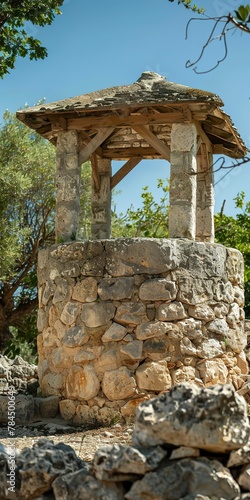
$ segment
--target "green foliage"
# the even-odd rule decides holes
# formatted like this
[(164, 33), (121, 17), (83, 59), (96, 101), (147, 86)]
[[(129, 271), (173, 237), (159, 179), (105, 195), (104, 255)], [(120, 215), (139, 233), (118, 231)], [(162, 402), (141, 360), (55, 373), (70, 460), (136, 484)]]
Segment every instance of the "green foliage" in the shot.
[(56, 15), (60, 14), (59, 6), (63, 5), (63, 0), (2, 0), (1, 4), (0, 21), (0, 77), (2, 78), (14, 67), (17, 56), (24, 57), (29, 56), (30, 59), (43, 59), (47, 56), (47, 52), (46, 48), (42, 46), (39, 40), (28, 34), (27, 21), (32, 23), (32, 25), (43, 27), (52, 23)]
[[(205, 9), (201, 7), (199, 7), (195, 4), (192, 4), (192, 0), (178, 0), (178, 4), (181, 4), (188, 9), (192, 10), (192, 11), (197, 13), (202, 14), (205, 12)], [(174, 0), (169, 0), (169, 2), (174, 2)]]
[(245, 312), (247, 317), (250, 317), (250, 240), (249, 236), (250, 232), (250, 201), (246, 202), (245, 199), (245, 192), (240, 192), (235, 199), (235, 206), (240, 210), (235, 217), (223, 215), (219, 214), (215, 215), (215, 227), (216, 241), (223, 244), (228, 247), (236, 248), (241, 251), (244, 257), (245, 273)]
[(246, 24), (250, 22), (250, 5), (248, 4), (246, 5), (241, 5), (238, 9), (234, 11), (236, 20), (240, 22), (241, 23)]
[(153, 195), (149, 190), (148, 186), (144, 187), (141, 194), (142, 204), (141, 208), (135, 209), (132, 208), (128, 209), (125, 215), (121, 214), (117, 216), (113, 213), (112, 226), (112, 235), (115, 237), (167, 237), (168, 233), (168, 196), (169, 188), (168, 183), (164, 183), (163, 179), (158, 179), (158, 183), (157, 187), (161, 190), (162, 193), (159, 204), (155, 201)]

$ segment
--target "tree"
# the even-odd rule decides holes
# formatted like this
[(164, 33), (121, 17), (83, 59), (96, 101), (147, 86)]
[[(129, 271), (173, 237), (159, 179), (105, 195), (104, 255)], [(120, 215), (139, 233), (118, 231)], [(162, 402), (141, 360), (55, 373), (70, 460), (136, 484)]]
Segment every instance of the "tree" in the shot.
[(32, 25), (44, 27), (46, 25), (51, 25), (56, 15), (60, 14), (59, 6), (62, 6), (64, 0), (2, 0), (1, 4), (0, 19), (0, 77), (2, 78), (14, 67), (17, 56), (24, 57), (28, 56), (31, 60), (43, 59), (47, 56), (47, 52), (46, 48), (42, 46), (39, 40), (28, 34), (27, 22), (31, 22)]
[(240, 192), (235, 199), (235, 205), (238, 210), (235, 217), (231, 216), (227, 216), (222, 213), (215, 214), (215, 227), (216, 241), (228, 247), (236, 248), (243, 253), (244, 261), (245, 296), (245, 313), (248, 318), (250, 318), (250, 241), (249, 237), (250, 231), (250, 201), (246, 202), (245, 199), (245, 192)]
[(115, 212), (113, 212), (112, 223), (112, 237), (119, 237), (167, 237), (168, 233), (168, 214), (169, 210), (168, 201), (168, 197), (169, 187), (168, 182), (164, 182), (162, 179), (158, 179), (158, 189), (161, 190), (161, 196), (159, 204), (156, 202), (153, 195), (149, 190), (149, 186), (143, 187), (141, 196), (142, 204), (140, 208), (135, 209), (131, 206), (124, 215), (120, 213), (118, 217)]
[[(209, 35), (206, 41), (202, 47), (198, 58), (192, 62), (189, 59), (186, 63), (186, 68), (192, 68), (197, 74), (206, 73), (213, 70), (222, 62), (226, 59), (228, 53), (227, 42), (227, 37), (228, 33), (235, 30), (250, 34), (250, 4), (241, 5), (235, 10), (227, 14), (216, 17), (210, 17), (205, 14), (205, 9), (192, 3), (192, 0), (178, 0), (178, 4), (181, 4), (188, 9), (199, 14), (204, 14), (200, 19), (210, 22), (212, 21), (212, 27)], [(224, 48), (224, 52), (221, 58), (217, 61), (213, 67), (205, 71), (197, 71), (197, 65), (201, 60), (208, 45), (210, 45), (214, 40), (219, 40), (223, 42)], [(188, 23), (186, 29), (186, 39), (188, 36), (188, 32), (190, 23), (197, 18), (191, 18)], [(175, 0), (169, 0), (172, 4)]]
[[(4, 347), (12, 331), (18, 332), (18, 340), (27, 338), (34, 339), (36, 334), (37, 285), (36, 274), (36, 264), (38, 251), (45, 246), (53, 244), (55, 240), (54, 233), (55, 188), (54, 184), (55, 168), (55, 150), (54, 146), (16, 119), (14, 115), (6, 111), (4, 117), (4, 123), (0, 131), (0, 261), (0, 350)], [(90, 219), (90, 165), (86, 163), (82, 171), (82, 182), (85, 186), (82, 190), (82, 198), (81, 217)], [(88, 225), (81, 223), (81, 237), (88, 237)]]

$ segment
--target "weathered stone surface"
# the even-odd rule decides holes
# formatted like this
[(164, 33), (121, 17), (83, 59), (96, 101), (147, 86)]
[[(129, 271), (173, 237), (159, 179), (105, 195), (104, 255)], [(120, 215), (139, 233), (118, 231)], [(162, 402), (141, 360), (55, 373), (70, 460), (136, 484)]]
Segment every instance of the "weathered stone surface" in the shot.
[(158, 337), (162, 337), (171, 330), (171, 327), (167, 324), (162, 321), (158, 321), (157, 320), (153, 321), (144, 323), (141, 324), (136, 327), (136, 338), (142, 340), (146, 340), (150, 338)]
[(141, 323), (141, 322), (146, 320), (147, 319), (146, 314), (146, 308), (144, 304), (142, 303), (127, 302), (123, 302), (117, 309), (115, 317), (115, 321), (124, 325), (130, 325), (128, 324), (137, 325)]
[(134, 447), (125, 445), (113, 444), (99, 449), (95, 454), (93, 466), (95, 477), (100, 480), (120, 481), (132, 479), (136, 476), (144, 474), (149, 471), (156, 469), (159, 464), (167, 454), (167, 451), (162, 449), (160, 446), (153, 449), (148, 448), (142, 449), (138, 449)]
[(96, 360), (95, 364), (94, 364), (96, 372), (99, 374), (103, 374), (107, 371), (115, 370), (121, 366), (121, 362), (117, 352), (116, 349), (112, 348), (107, 350), (102, 353), (100, 357)]
[(127, 332), (127, 331), (125, 327), (119, 324), (114, 322), (106, 331), (102, 338), (103, 343), (104, 342), (117, 341), (117, 342), (123, 339), (125, 336)]
[(94, 278), (90, 277), (77, 282), (73, 289), (72, 295), (72, 299), (83, 303), (86, 302), (92, 302), (96, 300), (97, 298), (97, 282)]
[(58, 476), (70, 473), (80, 469), (81, 468), (87, 473), (87, 467), (75, 454), (71, 447), (62, 443), (55, 445), (50, 441), (45, 438), (43, 438), (30, 449), (25, 447), (17, 458), (16, 465), (20, 482), (19, 492), (20, 498), (24, 498), (28, 499), (35, 498), (42, 494), (51, 490), (51, 484)]
[(157, 316), (159, 320), (164, 321), (172, 321), (179, 320), (183, 319), (187, 317), (183, 304), (180, 302), (176, 301), (168, 304), (161, 304), (158, 309)]
[(111, 302), (107, 302), (103, 303), (101, 302), (97, 303), (85, 304), (84, 303), (82, 307), (81, 318), (85, 325), (89, 327), (96, 327), (107, 324), (109, 320), (113, 318), (115, 314), (115, 307)]
[(180, 446), (172, 451), (170, 456), (169, 458), (170, 460), (174, 460), (182, 458), (192, 457), (196, 457), (200, 456), (200, 450), (197, 448), (195, 448), (187, 446)]
[(234, 292), (233, 287), (230, 281), (226, 282), (224, 282), (220, 280), (216, 283), (215, 283), (213, 288), (214, 292), (214, 300), (228, 303), (232, 303), (234, 298)]
[(122, 486), (117, 486), (113, 483), (106, 482), (105, 485), (92, 476), (87, 474), (85, 470), (81, 470), (75, 473), (68, 474), (53, 481), (53, 490), (56, 500), (71, 500), (75, 498), (85, 500), (102, 500), (106, 499), (111, 500), (124, 500), (124, 491)]
[(82, 326), (75, 326), (70, 328), (69, 328), (64, 335), (62, 339), (62, 344), (68, 347), (79, 347), (87, 343), (89, 339), (89, 335), (84, 331), (84, 327)]
[(225, 319), (216, 319), (213, 321), (209, 322), (206, 326), (206, 327), (208, 330), (209, 331), (216, 334), (222, 336), (224, 339), (227, 338), (229, 331), (229, 327)]
[(182, 302), (189, 305), (195, 305), (198, 303), (204, 303), (208, 301), (213, 299), (213, 281), (208, 279), (207, 280), (203, 279), (188, 277), (184, 276), (179, 278), (179, 291), (177, 297), (178, 301)]
[(134, 360), (141, 360), (142, 358), (143, 342), (140, 340), (133, 340), (133, 341), (121, 346), (120, 348), (120, 352), (125, 355)]
[(74, 365), (70, 369), (66, 381), (66, 397), (70, 399), (88, 400), (96, 396), (98, 393), (100, 385), (98, 378), (94, 370), (93, 366), (89, 365), (85, 365), (82, 367)]
[(140, 480), (135, 482), (130, 490), (124, 497), (129, 500), (142, 500), (145, 498), (154, 498), (158, 500), (177, 500), (190, 494), (195, 495), (197, 494), (206, 495), (210, 498), (223, 498), (228, 500), (232, 500), (240, 493), (240, 489), (238, 485), (231, 475), (227, 468), (223, 467), (217, 460), (209, 461), (206, 457), (193, 459), (187, 458), (181, 460), (176, 464), (163, 468), (156, 472), (149, 472)]
[(166, 361), (163, 360), (158, 362), (144, 362), (136, 371), (136, 379), (139, 389), (153, 391), (162, 391), (167, 390), (171, 387), (172, 383), (171, 377), (168, 369)]
[(218, 358), (219, 359), (205, 360), (197, 364), (197, 368), (200, 374), (200, 376), (206, 386), (211, 386), (215, 384), (225, 384), (227, 380), (228, 370), (222, 360)]
[(131, 397), (135, 394), (136, 388), (136, 383), (134, 378), (126, 367), (122, 367), (115, 370), (109, 371), (104, 373), (102, 384), (102, 388), (105, 395), (110, 401), (120, 400), (125, 399)]
[[(17, 394), (16, 396), (15, 394), (14, 405), (15, 418), (14, 420), (15, 424), (25, 424), (33, 419), (35, 411), (35, 406), (33, 397), (31, 395)], [(8, 423), (8, 405), (11, 404), (8, 396), (0, 395), (0, 423)]]
[(240, 251), (235, 249), (229, 248), (227, 248), (227, 256), (226, 268), (229, 281), (230, 281), (234, 284), (239, 285), (243, 285), (244, 283), (244, 263), (243, 256)]
[(161, 300), (170, 301), (176, 299), (177, 290), (175, 282), (163, 278), (161, 279), (156, 278), (154, 279), (149, 279), (144, 282), (140, 287), (139, 292), (139, 298), (142, 300), (156, 301)]
[(250, 490), (250, 464), (247, 465), (243, 467), (239, 476), (237, 479), (238, 484), (245, 490), (249, 492)]
[(87, 363), (95, 359), (95, 355), (94, 353), (90, 351), (86, 351), (82, 349), (75, 354), (74, 358), (74, 362), (78, 364), (82, 364)]
[(231, 385), (216, 385), (210, 388), (201, 389), (190, 384), (185, 384), (173, 387), (169, 393), (153, 400), (142, 403), (137, 411), (137, 419), (135, 424), (134, 437), (134, 444), (152, 446), (168, 442), (178, 446), (183, 445), (195, 447), (216, 452), (224, 452), (239, 448), (247, 443), (250, 431), (246, 403), (244, 399), (236, 393)]
[(162, 273), (177, 267), (180, 258), (178, 244), (175, 240), (171, 240), (143, 238), (127, 239), (122, 239), (110, 240), (106, 242), (107, 268), (108, 273), (113, 276), (130, 276), (143, 273), (154, 274)]
[(56, 288), (53, 297), (53, 304), (57, 304), (61, 302), (67, 302), (70, 300), (70, 296), (71, 292), (70, 287), (67, 281), (68, 280), (66, 280), (62, 278), (57, 278), (56, 284)]
[(75, 321), (77, 317), (79, 309), (78, 304), (75, 302), (68, 302), (65, 306), (60, 317), (61, 320), (64, 324), (69, 325), (73, 324)]
[(246, 443), (246, 445), (239, 449), (231, 451), (227, 464), (227, 467), (237, 467), (241, 465), (249, 464), (250, 462), (250, 445)]
[(201, 358), (211, 359), (223, 355), (225, 349), (225, 345), (223, 345), (223, 342), (219, 342), (218, 340), (211, 338), (212, 339), (207, 339), (203, 340), (201, 344), (197, 349), (197, 356)]
[(150, 396), (148, 395), (143, 395), (145, 396), (135, 397), (130, 400), (122, 406), (120, 410), (122, 415), (125, 417), (134, 417), (136, 410), (139, 404), (144, 401), (149, 399)]
[(192, 366), (181, 366), (183, 367), (171, 370), (171, 375), (173, 383), (173, 385), (180, 384), (187, 382), (191, 382), (195, 380), (196, 376), (196, 369)]
[(215, 319), (215, 313), (211, 306), (207, 304), (201, 304), (203, 305), (197, 304), (199, 305), (191, 306), (189, 307), (188, 312), (189, 315), (197, 319), (203, 320), (206, 322), (211, 321)]
[(59, 397), (57, 396), (50, 396), (46, 398), (38, 397), (34, 398), (35, 408), (36, 413), (43, 418), (53, 418), (58, 414), (59, 410)]
[(75, 414), (76, 406), (76, 405), (75, 401), (68, 399), (64, 399), (59, 402), (59, 404), (60, 414), (64, 420), (68, 421), (72, 420)]
[(130, 299), (132, 295), (133, 291), (133, 287), (134, 279), (133, 277), (122, 277), (118, 278), (106, 278), (102, 279), (98, 286), (98, 291), (99, 297), (103, 300), (115, 300)]

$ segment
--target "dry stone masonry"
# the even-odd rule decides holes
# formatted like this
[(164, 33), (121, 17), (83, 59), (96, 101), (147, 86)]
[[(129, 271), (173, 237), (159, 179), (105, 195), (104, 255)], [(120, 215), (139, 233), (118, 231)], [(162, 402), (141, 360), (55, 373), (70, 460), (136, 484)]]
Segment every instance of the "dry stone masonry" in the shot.
[(229, 385), (217, 385), (203, 389), (189, 383), (173, 387), (169, 393), (142, 403), (137, 410), (132, 445), (115, 444), (100, 448), (96, 451), (93, 462), (89, 464), (79, 459), (71, 447), (61, 443), (55, 445), (50, 441), (42, 439), (30, 449), (26, 448), (17, 454), (16, 467), (16, 494), (8, 493), (6, 484), (8, 471), (8, 449), (0, 446), (0, 498), (4, 500), (18, 498), (22, 500), (42, 499), (69, 500), (87, 499), (96, 500), (106, 499), (113, 500), (250, 500), (250, 449), (249, 445), (250, 429), (246, 401)]
[(38, 272), (39, 287), (38, 342), (39, 363), (38, 368), (40, 384), (43, 395), (60, 397), (60, 410), (62, 417), (75, 423), (91, 423), (108, 424), (115, 418), (130, 417), (139, 403), (169, 390), (177, 384), (187, 381), (203, 388), (218, 383), (231, 383), (238, 391), (242, 386), (248, 373), (248, 365), (244, 351), (247, 342), (244, 327), (243, 259), (239, 251), (217, 244), (192, 241), (185, 239), (116, 239), (65, 243), (42, 250), (39, 255)]

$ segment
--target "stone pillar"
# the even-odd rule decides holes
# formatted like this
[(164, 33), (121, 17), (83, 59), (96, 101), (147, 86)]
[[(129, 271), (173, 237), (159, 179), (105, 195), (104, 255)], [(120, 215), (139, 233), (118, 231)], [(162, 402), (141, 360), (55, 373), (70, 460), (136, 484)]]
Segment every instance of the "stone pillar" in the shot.
[(195, 124), (173, 124), (171, 134), (171, 142), (170, 146), (171, 152), (170, 162), (171, 164), (170, 187), (170, 201), (169, 224), (169, 238), (186, 238), (195, 240), (196, 224), (196, 142), (197, 134)]
[[(211, 153), (206, 152), (206, 160), (204, 163), (204, 155), (202, 159), (202, 153), (197, 156), (197, 186), (196, 209), (196, 240), (199, 241), (214, 242), (214, 199), (213, 176), (213, 171), (212, 166), (213, 158)], [(204, 144), (200, 145), (204, 148)]]
[(97, 166), (99, 174), (99, 188), (100, 189), (96, 190), (94, 180), (92, 176), (92, 195), (91, 199), (92, 213), (92, 227), (91, 231), (93, 239), (105, 239), (110, 238), (111, 230), (111, 191), (110, 187), (111, 171), (111, 160), (97, 157)]
[(73, 130), (71, 131), (62, 131), (58, 133), (57, 144), (56, 148), (57, 152), (56, 189), (56, 218), (55, 225), (56, 241), (60, 243), (66, 241), (75, 240), (77, 236), (77, 232), (80, 208), (80, 180), (81, 166), (79, 165), (78, 152), (78, 132)]

